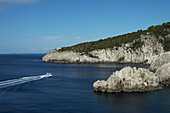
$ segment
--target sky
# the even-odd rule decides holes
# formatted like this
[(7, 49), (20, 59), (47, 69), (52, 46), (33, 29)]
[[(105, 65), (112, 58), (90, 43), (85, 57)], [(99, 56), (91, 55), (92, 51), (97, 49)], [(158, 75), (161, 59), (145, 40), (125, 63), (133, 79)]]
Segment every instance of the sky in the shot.
[(0, 54), (27, 53), (46, 53), (56, 48), (67, 46), (71, 46), (79, 43), (97, 40), (119, 35), (136, 31), (140, 29), (147, 29), (149, 26), (161, 24), (170, 21), (170, 10), (169, 3), (170, 5), (170, 0), (0, 0)]

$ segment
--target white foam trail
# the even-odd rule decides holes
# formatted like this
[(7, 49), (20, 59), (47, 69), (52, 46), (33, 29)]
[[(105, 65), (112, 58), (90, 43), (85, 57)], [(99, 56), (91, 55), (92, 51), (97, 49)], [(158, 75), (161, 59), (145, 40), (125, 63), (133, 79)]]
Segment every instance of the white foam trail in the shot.
[(4, 88), (10, 86), (14, 86), (15, 85), (24, 83), (33, 81), (38, 80), (49, 77), (51, 76), (43, 75), (39, 75), (41, 76), (36, 76), (24, 77), (17, 79), (15, 79), (3, 81), (0, 82), (0, 88)]

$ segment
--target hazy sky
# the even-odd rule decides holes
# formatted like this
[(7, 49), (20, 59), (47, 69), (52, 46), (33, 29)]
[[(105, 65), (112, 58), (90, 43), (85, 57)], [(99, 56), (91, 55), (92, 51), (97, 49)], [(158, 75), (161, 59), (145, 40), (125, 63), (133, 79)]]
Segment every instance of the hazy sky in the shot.
[(148, 26), (160, 24), (170, 21), (170, 0), (0, 0), (0, 54), (7, 53), (43, 53), (48, 52), (53, 49), (64, 46), (70, 46), (82, 42), (90, 41), (117, 35), (135, 31), (139, 29), (146, 29)]

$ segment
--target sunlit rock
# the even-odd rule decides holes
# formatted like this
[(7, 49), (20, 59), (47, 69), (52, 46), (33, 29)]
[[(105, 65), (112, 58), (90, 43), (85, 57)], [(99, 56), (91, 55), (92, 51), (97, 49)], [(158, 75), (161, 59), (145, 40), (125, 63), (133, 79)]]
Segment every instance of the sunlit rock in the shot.
[(147, 69), (139, 68), (139, 69), (128, 67), (126, 67), (122, 69), (122, 70), (114, 72), (107, 80), (107, 81), (102, 80), (102, 81), (99, 80), (94, 83), (93, 85), (94, 91), (109, 92), (109, 93), (120, 92), (143, 92), (153, 90), (157, 90), (162, 88), (159, 84), (159, 77), (157, 76), (152, 72), (151, 72)]
[(156, 59), (155, 57), (150, 66), (150, 71), (153, 71), (154, 72), (164, 64), (166, 63), (170, 63), (170, 52), (165, 52), (167, 53), (162, 53), (157, 56), (156, 55)]
[(169, 85), (170, 83), (170, 63), (166, 63), (164, 64), (159, 68), (156, 70), (156, 76), (159, 77), (160, 84), (161, 83), (164, 85)]
[[(49, 53), (43, 57), (43, 61), (46, 62), (67, 63), (91, 63), (110, 62), (121, 62), (128, 63), (126, 62), (137, 63), (142, 63), (146, 61), (148, 61), (145, 63), (151, 63), (152, 57), (156, 55), (164, 52), (164, 50), (162, 44), (158, 42), (157, 38), (151, 35), (142, 35), (140, 39), (137, 39), (132, 42), (124, 44), (123, 44), (119, 47), (110, 48), (94, 50), (88, 53), (89, 54), (75, 52), (71, 51), (64, 51), (54, 50)], [(139, 40), (141, 41), (139, 42), (143, 42), (143, 45), (139, 48), (131, 48), (133, 47), (132, 45)]]

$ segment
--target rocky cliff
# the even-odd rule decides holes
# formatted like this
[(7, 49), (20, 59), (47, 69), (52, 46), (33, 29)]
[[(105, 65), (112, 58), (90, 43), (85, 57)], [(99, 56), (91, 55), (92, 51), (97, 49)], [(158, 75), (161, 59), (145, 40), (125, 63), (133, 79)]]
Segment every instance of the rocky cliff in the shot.
[(153, 26), (149, 27), (148, 29), (143, 31), (139, 30), (136, 32), (126, 34), (115, 37), (110, 37), (106, 39), (97, 41), (84, 43), (76, 45), (69, 47), (64, 47), (60, 49), (55, 49), (43, 57), (43, 61), (46, 62), (67, 63), (90, 63), (111, 62), (124, 62), (141, 63), (145, 62), (146, 63), (151, 63), (155, 56), (166, 51), (170, 51), (170, 22), (161, 25)]
[[(96, 81), (93, 85), (94, 91), (106, 92), (110, 93), (121, 92), (142, 92), (154, 90), (162, 89), (162, 86), (165, 85), (169, 85), (170, 83), (170, 52), (166, 52), (168, 53), (159, 54), (151, 64), (150, 69), (145, 69), (141, 68), (137, 69), (136, 68), (126, 67), (119, 71), (114, 72), (106, 81), (104, 80), (100, 80)], [(155, 72), (152, 72), (153, 71)]]

